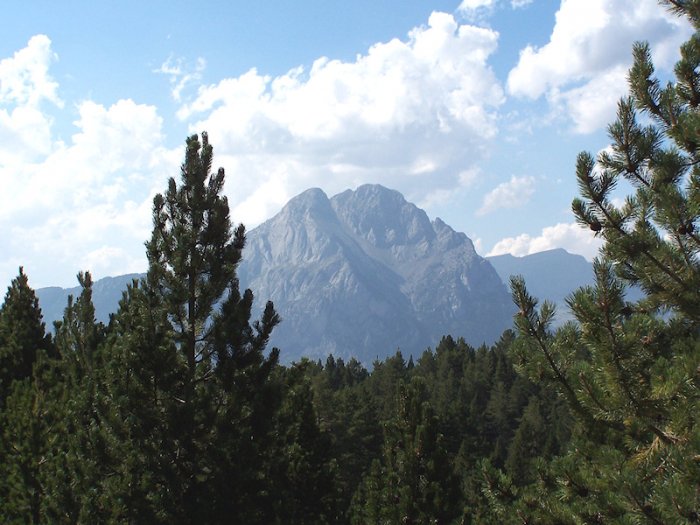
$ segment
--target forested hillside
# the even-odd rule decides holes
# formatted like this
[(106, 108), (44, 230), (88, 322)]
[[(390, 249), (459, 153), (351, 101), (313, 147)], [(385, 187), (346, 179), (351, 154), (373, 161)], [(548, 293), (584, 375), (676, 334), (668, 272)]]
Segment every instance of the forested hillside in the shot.
[[(564, 402), (516, 373), (507, 354), (515, 335), (507, 331), (495, 347), (475, 349), (448, 336), (414, 362), (398, 353), (366, 370), (358, 361), (327, 358), (325, 362), (304, 360), (287, 368), (275, 363), (276, 350), (266, 358), (252, 345), (208, 366), (202, 359), (196, 366), (212, 375), (209, 381), (197, 371), (192, 396), (197, 401), (197, 413), (187, 413), (186, 362), (163, 335), (149, 333), (150, 312), (140, 305), (128, 313), (125, 308), (143, 289), (131, 288), (116, 319), (107, 327), (95, 322), (91, 314), (89, 276), (83, 276), (84, 293), (71, 305), (54, 341), (44, 335), (34, 295), (22, 273), (8, 292), (2, 311), (2, 321), (24, 319), (3, 332), (4, 350), (12, 343), (16, 354), (3, 353), (3, 439), (0, 484), (1, 512), (5, 522), (28, 523), (64, 522), (215, 523), (401, 523), (405, 515), (417, 523), (477, 520), (490, 514), (488, 501), (482, 496), (483, 470), (488, 465), (502, 468), (521, 484), (532, 481), (534, 460), (561, 452), (568, 440), (570, 419)], [(10, 357), (25, 359), (25, 363), (9, 363)]]
[[(494, 346), (475, 348), (447, 334), (415, 360), (397, 353), (367, 369), (357, 361), (331, 357), (281, 366), (278, 349), (267, 346), (280, 319), (271, 301), (255, 319), (252, 290), (241, 290), (236, 271), (246, 245), (245, 227), (232, 225), (224, 187), (224, 169), (212, 172), (213, 148), (205, 134), (188, 137), (181, 176), (153, 199), (153, 233), (146, 245), (149, 272), (125, 291), (118, 310), (106, 324), (96, 321), (91, 274), (79, 273), (80, 295), (70, 298), (53, 336), (47, 334), (37, 299), (22, 269), (12, 282), (0, 308), (0, 520), (5, 523), (84, 523), (407, 524), (456, 523), (516, 524), (700, 523), (700, 295), (700, 168), (700, 37), (697, 32), (683, 47), (674, 83), (662, 84), (656, 79), (648, 45), (635, 45), (629, 97), (619, 102), (617, 120), (609, 126), (612, 146), (596, 157), (581, 152), (575, 167), (581, 195), (571, 205), (579, 222), (605, 240), (600, 258), (594, 263), (594, 282), (567, 298), (575, 320), (553, 330), (554, 307), (532, 298), (522, 277), (511, 278), (511, 290), (517, 309), (514, 331), (507, 330)], [(663, 2), (700, 29), (700, 0)], [(624, 181), (632, 188), (624, 203), (612, 191)], [(627, 288), (637, 286), (646, 294), (641, 300), (628, 300)]]

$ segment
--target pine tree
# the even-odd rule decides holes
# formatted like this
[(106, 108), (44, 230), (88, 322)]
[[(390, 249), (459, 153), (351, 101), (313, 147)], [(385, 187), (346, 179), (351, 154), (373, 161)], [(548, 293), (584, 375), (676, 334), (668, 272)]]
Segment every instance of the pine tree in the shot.
[(39, 353), (43, 351), (49, 356), (54, 356), (51, 336), (46, 333), (39, 304), (38, 299), (28, 283), (28, 278), (21, 267), (18, 276), (11, 282), (0, 310), (0, 409), (3, 407), (12, 387), (12, 382), (31, 377), (34, 364)]
[[(582, 197), (572, 202), (577, 220), (605, 240), (600, 259), (594, 263), (595, 284), (574, 293), (568, 302), (578, 322), (551, 333), (553, 307), (545, 302), (539, 310), (521, 278), (512, 280), (513, 296), (520, 309), (516, 321), (522, 337), (517, 346), (516, 358), (533, 379), (553, 381), (568, 402), (577, 420), (570, 451), (541, 472), (539, 486), (538, 506), (556, 522), (697, 523), (700, 519), (700, 431), (697, 424), (700, 380), (700, 279), (698, 221), (700, 213), (700, 121), (698, 110), (700, 102), (700, 1), (664, 1), (673, 11), (688, 18), (697, 31), (681, 48), (681, 58), (675, 67), (676, 81), (663, 86), (655, 77), (648, 44), (634, 45), (634, 64), (629, 74), (630, 96), (619, 103), (617, 120), (608, 128), (613, 148), (594, 159), (588, 152), (578, 155), (577, 176)], [(614, 203), (611, 191), (624, 180), (634, 189), (621, 206)], [(627, 285), (640, 286), (647, 298), (633, 304), (624, 299)]]
[(50, 396), (56, 377), (52, 372), (55, 366), (45, 355), (40, 354), (34, 367), (33, 377), (14, 382), (4, 410), (0, 415), (2, 450), (0, 465), (0, 518), (3, 523), (45, 523), (46, 491), (46, 458), (51, 452), (50, 447), (56, 422), (54, 408)]
[(337, 483), (339, 495), (339, 506), (347, 523), (349, 510), (353, 495), (362, 479), (368, 472), (374, 459), (380, 457), (382, 445), (382, 429), (378, 419), (376, 403), (362, 383), (341, 390), (332, 397), (333, 409), (328, 419), (328, 426), (334, 438), (332, 445), (333, 456), (338, 465), (337, 474)]
[(57, 324), (57, 344), (61, 357), (61, 384), (52, 393), (57, 424), (50, 438), (50, 451), (46, 459), (46, 522), (67, 523), (135, 522), (152, 523), (270, 523), (274, 515), (274, 481), (269, 478), (270, 464), (267, 454), (274, 454), (276, 415), (281, 402), (282, 384), (274, 378), (279, 353), (275, 348), (265, 356), (266, 342), (279, 319), (271, 303), (267, 304), (259, 321), (251, 322), (253, 295), (249, 289), (240, 294), (236, 272), (245, 240), (243, 225), (232, 231), (227, 200), (222, 194), (225, 173), (210, 174), (212, 151), (205, 134), (201, 145), (196, 135), (188, 139), (180, 186), (171, 178), (166, 194), (154, 197), (154, 232), (147, 246), (149, 269), (146, 278), (129, 286), (107, 329), (95, 321), (90, 274), (79, 274), (82, 292), (75, 302), (70, 297), (63, 321)]
[(547, 440), (545, 422), (541, 412), (540, 400), (533, 396), (525, 409), (518, 427), (508, 449), (508, 455), (505, 465), (506, 469), (516, 484), (521, 486), (533, 480), (532, 465), (533, 460), (543, 455)]
[(284, 386), (282, 406), (275, 419), (275, 441), (268, 452), (271, 467), (267, 474), (273, 481), (274, 516), (269, 522), (289, 524), (329, 524), (338, 523), (339, 516), (336, 486), (337, 465), (331, 456), (331, 435), (320, 428), (313, 402), (313, 394), (310, 381), (306, 374), (307, 361), (280, 371), (281, 381)]
[(201, 143), (196, 135), (187, 139), (185, 159), (181, 170), (180, 185), (170, 178), (166, 194), (154, 197), (152, 238), (146, 245), (149, 267), (143, 287), (151, 309), (168, 322), (176, 355), (167, 354), (169, 362), (181, 371), (177, 380), (164, 386), (163, 397), (169, 400), (166, 423), (169, 434), (166, 441), (175, 447), (172, 451), (173, 477), (160, 480), (172, 501), (179, 502), (173, 521), (187, 523), (204, 521), (213, 523), (234, 519), (248, 523), (264, 522), (265, 511), (269, 508), (270, 489), (264, 476), (264, 457), (271, 440), (273, 416), (280, 404), (280, 387), (271, 379), (279, 356), (275, 348), (266, 357), (265, 348), (272, 330), (280, 320), (269, 301), (259, 321), (251, 322), (254, 296), (250, 290), (240, 292), (236, 271), (245, 243), (245, 228), (241, 225), (232, 229), (227, 198), (223, 195), (224, 169), (210, 174), (213, 150), (204, 132)]
[(184, 364), (173, 341), (171, 327), (155, 296), (146, 292), (137, 281), (125, 290), (118, 312), (112, 319), (103, 352), (103, 367), (100, 386), (104, 394), (104, 401), (96, 407), (99, 413), (101, 434), (105, 444), (105, 453), (102, 460), (109, 467), (110, 473), (101, 483), (99, 497), (108, 513), (107, 520), (117, 522), (176, 523), (181, 502), (171, 489), (180, 474), (175, 467), (174, 458), (178, 448), (176, 435), (169, 431), (177, 411), (181, 378), (184, 374)]
[(409, 385), (399, 384), (396, 416), (386, 425), (384, 450), (381, 463), (376, 462), (358, 490), (355, 500), (352, 523), (401, 523), (412, 524), (451, 523), (458, 516), (460, 508), (458, 484), (442, 442), (442, 436), (438, 431), (438, 422), (428, 401), (425, 383), (419, 378), (415, 378)]
[(37, 297), (29, 286), (27, 276), (20, 267), (19, 275), (11, 283), (0, 311), (0, 520), (5, 523), (41, 523), (44, 488), (42, 477), (42, 464), (47, 451), (48, 435), (51, 425), (51, 415), (47, 413), (47, 380), (51, 377), (49, 372), (55, 352), (50, 335), (46, 334)]
[(95, 320), (95, 310), (92, 300), (92, 279), (90, 274), (80, 272), (77, 277), (81, 287), (81, 295), (74, 301), (70, 295), (62, 321), (56, 323), (56, 349), (61, 358), (54, 373), (59, 379), (50, 390), (51, 404), (49, 411), (54, 421), (49, 439), (45, 470), (46, 486), (46, 522), (68, 523), (98, 521), (104, 510), (99, 508), (100, 502), (96, 495), (109, 467), (104, 458), (104, 450), (97, 407), (101, 399), (99, 376), (102, 366), (100, 351), (104, 336), (104, 326)]

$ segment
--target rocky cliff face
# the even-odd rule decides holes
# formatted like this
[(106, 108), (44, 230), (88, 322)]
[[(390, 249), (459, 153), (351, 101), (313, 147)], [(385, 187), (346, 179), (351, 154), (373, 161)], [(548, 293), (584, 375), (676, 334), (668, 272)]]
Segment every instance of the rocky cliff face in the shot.
[(437, 219), (431, 223), (425, 212), (405, 200), (400, 193), (375, 185), (367, 185), (329, 198), (319, 189), (308, 190), (290, 201), (280, 213), (248, 234), (248, 242), (239, 271), (242, 285), (251, 288), (259, 299), (272, 299), (283, 319), (270, 342), (281, 348), (283, 360), (295, 360), (301, 356), (320, 357), (331, 353), (343, 357), (355, 356), (366, 362), (400, 349), (406, 354), (417, 354), (446, 334), (463, 337), (472, 344), (494, 341), (511, 323), (512, 305), (507, 290), (491, 265), (476, 254), (470, 240)]

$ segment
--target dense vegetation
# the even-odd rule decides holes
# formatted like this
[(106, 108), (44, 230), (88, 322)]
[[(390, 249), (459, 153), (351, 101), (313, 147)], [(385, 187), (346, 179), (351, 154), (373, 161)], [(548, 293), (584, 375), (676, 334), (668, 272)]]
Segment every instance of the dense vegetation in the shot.
[[(415, 360), (396, 354), (368, 370), (355, 360), (304, 361), (285, 368), (278, 363), (278, 350), (265, 348), (279, 317), (269, 302), (258, 320), (252, 320), (253, 293), (240, 290), (235, 271), (245, 245), (245, 228), (231, 226), (222, 170), (211, 174), (213, 151), (206, 135), (189, 137), (179, 183), (172, 178), (165, 193), (154, 198), (152, 237), (147, 244), (148, 276), (129, 287), (107, 327), (95, 321), (90, 274), (78, 274), (83, 293), (69, 301), (53, 338), (46, 333), (37, 299), (22, 269), (7, 291), (0, 313), (0, 519), (5, 523), (341, 523), (364, 524), (403, 523), (700, 523), (700, 435), (696, 421), (700, 406), (700, 284), (698, 220), (700, 213), (700, 38), (696, 32), (682, 48), (674, 82), (663, 86), (655, 79), (648, 46), (635, 46), (629, 98), (620, 101), (617, 121), (609, 127), (613, 147), (596, 158), (583, 152), (576, 166), (581, 195), (572, 205), (578, 220), (606, 240), (595, 266), (596, 285), (578, 290), (568, 301), (577, 320), (552, 331), (553, 308), (546, 302), (539, 308), (521, 279), (512, 280), (517, 332), (507, 331), (493, 347), (475, 349), (448, 336)], [(665, 1), (699, 28), (700, 0)], [(631, 183), (631, 193), (620, 207), (612, 192), (622, 180)], [(647, 294), (640, 302), (627, 302), (624, 290), (633, 283)]]
[[(4, 523), (91, 523), (114, 522), (155, 523), (424, 523), (448, 523), (466, 516), (489, 515), (488, 502), (480, 495), (482, 460), (503, 468), (521, 483), (531, 480), (533, 459), (559, 453), (568, 438), (568, 416), (563, 402), (515, 373), (506, 352), (515, 336), (507, 332), (495, 347), (476, 349), (446, 336), (434, 350), (427, 350), (415, 363), (399, 353), (375, 365), (371, 374), (355, 359), (347, 363), (329, 356), (325, 363), (305, 361), (286, 368), (274, 363), (274, 349), (265, 359), (257, 347), (240, 348), (228, 355), (237, 362), (197, 360), (193, 398), (197, 413), (187, 412), (187, 361), (172, 329), (156, 333), (151, 306), (135, 303), (143, 285), (128, 290), (120, 310), (107, 328), (95, 323), (91, 316), (89, 276), (82, 276), (83, 294), (68, 309), (54, 342), (44, 334), (36, 300), (22, 273), (9, 290), (2, 309), (4, 357), (21, 356), (34, 364), (24, 368), (3, 362), (4, 404), (0, 475), (0, 510)], [(17, 370), (13, 378), (4, 371)]]

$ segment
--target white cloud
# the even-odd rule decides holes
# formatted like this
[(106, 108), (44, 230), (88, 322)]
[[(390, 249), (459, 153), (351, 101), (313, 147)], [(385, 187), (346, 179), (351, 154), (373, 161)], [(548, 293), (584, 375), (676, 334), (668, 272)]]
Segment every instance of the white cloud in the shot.
[(626, 72), (631, 63), (631, 50), (633, 42), (644, 39), (650, 42), (656, 66), (668, 71), (676, 57), (679, 46), (693, 32), (688, 22), (670, 14), (654, 0), (562, 0), (549, 42), (540, 48), (529, 46), (521, 51), (519, 62), (509, 73), (507, 85), (510, 94), (534, 99), (544, 95), (554, 106), (572, 119), (576, 131), (585, 133), (601, 128), (614, 117), (615, 101), (626, 92)]
[(580, 254), (590, 261), (597, 255), (599, 249), (602, 245), (602, 240), (594, 236), (592, 232), (575, 223), (560, 223), (544, 228), (539, 236), (533, 237), (527, 234), (522, 234), (516, 237), (504, 238), (496, 243), (487, 256), (499, 255), (508, 253), (515, 256), (523, 256), (556, 248), (562, 248), (571, 253)]
[(104, 245), (89, 252), (81, 261), (80, 268), (90, 271), (94, 279), (98, 279), (107, 276), (114, 276), (116, 269), (120, 274), (129, 273), (136, 273), (144, 271), (145, 259), (142, 253), (136, 258), (134, 254), (122, 248), (108, 245)]
[(627, 90), (627, 78), (628, 68), (624, 65), (611, 68), (594, 77), (582, 86), (563, 91), (554, 90), (549, 94), (550, 101), (554, 106), (558, 106), (567, 113), (573, 122), (574, 130), (579, 133), (590, 133), (600, 129), (611, 121), (616, 112), (618, 102), (620, 98)]
[(482, 205), (477, 211), (477, 215), (485, 215), (499, 209), (505, 208), (510, 209), (520, 207), (527, 203), (534, 192), (534, 187), (535, 181), (534, 177), (528, 176), (520, 177), (512, 176), (509, 181), (500, 184), (486, 195), (483, 200)]
[(51, 147), (50, 131), (51, 127), (51, 119), (41, 111), (44, 101), (61, 108), (64, 104), (58, 95), (58, 85), (48, 73), (50, 64), (58, 58), (51, 49), (51, 41), (44, 35), (38, 35), (31, 38), (26, 47), (17, 52), (11, 57), (0, 60), (0, 166), (7, 165), (16, 166), (48, 153)]
[[(399, 188), (418, 202), (444, 202), (454, 190), (471, 185), (479, 159), (496, 133), (496, 116), (504, 92), (486, 62), (497, 46), (498, 35), (494, 31), (456, 23), (451, 15), (434, 13), (427, 26), (414, 29), (404, 41), (397, 40), (375, 45), (351, 63), (319, 58), (308, 71), (298, 68), (273, 79), (255, 71), (199, 89), (197, 96), (181, 106), (180, 116), (193, 122), (192, 131), (208, 130), (215, 149), (215, 166), (226, 166), (233, 219), (251, 226), (267, 218), (295, 194), (311, 186), (322, 186), (330, 193), (371, 181)], [(0, 261), (0, 282), (9, 282), (16, 274), (19, 263), (25, 264), (35, 286), (74, 284), (73, 276), (80, 270), (92, 270), (98, 276), (145, 269), (143, 244), (150, 232), (152, 195), (164, 189), (167, 177), (177, 175), (182, 149), (169, 150), (164, 147), (163, 120), (155, 107), (126, 99), (105, 105), (86, 100), (68, 109), (76, 114), (74, 135), (60, 141), (53, 133), (47, 106), (59, 116), (63, 110), (58, 84), (49, 73), (55, 57), (49, 38), (38, 35), (12, 57), (0, 61), (0, 179), (4, 183), (0, 198), (0, 253), (11, 254)], [(176, 100), (199, 81), (204, 62), (189, 68), (184, 62), (172, 59), (158, 69), (171, 80), (172, 95)]]
[(466, 12), (477, 9), (482, 8), (489, 8), (494, 6), (497, 0), (462, 0), (457, 10)]
[(63, 105), (57, 94), (58, 85), (48, 73), (50, 63), (58, 58), (52, 51), (50, 39), (44, 35), (36, 35), (31, 38), (26, 47), (15, 53), (13, 57), (0, 60), (0, 104), (14, 103), (20, 106), (38, 106), (41, 101), (47, 100), (57, 105)]
[[(462, 0), (457, 9), (464, 16), (471, 19), (479, 19), (481, 15), (485, 15), (492, 14), (495, 8), (504, 3), (503, 0)], [(523, 8), (531, 4), (534, 0), (511, 0), (510, 3), (511, 8), (516, 9)]]
[(79, 130), (69, 144), (53, 143), (51, 153), (38, 162), (27, 164), (18, 169), (0, 165), (0, 173), (9, 190), (0, 194), (0, 220), (7, 219), (13, 215), (41, 206), (43, 211), (54, 210), (66, 207), (72, 210), (124, 194), (132, 195), (140, 189), (149, 188), (148, 176), (163, 159), (161, 126), (163, 122), (153, 106), (139, 105), (130, 100), (121, 100), (108, 108), (90, 101), (82, 103), (78, 108), (80, 119), (74, 123)]
[(197, 59), (193, 68), (187, 68), (183, 58), (176, 59), (171, 56), (158, 68), (153, 71), (153, 72), (169, 76), (169, 80), (171, 85), (171, 96), (177, 102), (182, 102), (182, 92), (188, 87), (201, 81), (202, 73), (206, 67), (206, 60), (201, 57)]
[(433, 12), (426, 26), (413, 29), (404, 41), (397, 39), (371, 46), (367, 53), (350, 62), (320, 58), (308, 69), (299, 67), (273, 79), (253, 69), (242, 75), (200, 87), (197, 97), (181, 107), (177, 116), (192, 123), (191, 131), (207, 130), (216, 149), (217, 163), (224, 166), (235, 190), (228, 195), (237, 219), (254, 224), (270, 215), (295, 194), (311, 186), (321, 187), (329, 194), (366, 182), (375, 182), (399, 189), (415, 202), (442, 197), (445, 191), (454, 191), (470, 181), (461, 175), (476, 167), (497, 132), (496, 113), (504, 99), (503, 90), (487, 62), (497, 46), (498, 34), (490, 29), (458, 24), (452, 15)]
[(0, 253), (9, 254), (0, 261), (0, 282), (8, 283), (16, 275), (19, 264), (24, 264), (36, 287), (52, 284), (74, 285), (72, 277), (81, 269), (93, 270), (102, 275), (145, 267), (143, 244), (150, 230), (150, 210), (153, 193), (163, 190), (167, 176), (177, 173), (181, 152), (177, 156), (163, 147), (162, 120), (154, 107), (121, 100), (108, 107), (89, 101), (77, 105), (76, 133), (66, 142), (58, 140), (51, 132), (51, 120), (41, 107), (45, 100), (60, 110), (63, 105), (58, 96), (58, 85), (49, 74), (49, 65), (55, 59), (48, 37), (36, 36), (11, 58), (0, 61), (0, 136), (11, 134), (16, 140), (0, 140), (0, 178), (3, 184), (0, 200)]

